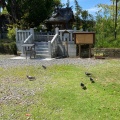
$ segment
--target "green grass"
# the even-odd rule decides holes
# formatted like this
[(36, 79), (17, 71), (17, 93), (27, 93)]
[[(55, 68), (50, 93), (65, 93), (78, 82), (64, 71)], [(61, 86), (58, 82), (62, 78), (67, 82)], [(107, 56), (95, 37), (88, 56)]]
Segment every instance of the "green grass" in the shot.
[[(6, 69), (0, 68), (0, 120), (27, 120), (25, 119), (34, 120), (119, 120), (120, 116), (120, 76), (119, 72), (120, 70), (120, 64), (119, 60), (106, 60), (104, 64), (101, 64), (87, 68), (82, 67), (84, 66), (64, 65), (58, 65), (50, 66), (45, 70), (40, 66), (36, 67), (34, 66), (30, 66), (29, 69), (26, 67), (22, 67), (12, 68)], [(89, 78), (83, 73), (86, 71), (91, 72), (94, 79), (96, 83), (90, 83)], [(36, 76), (36, 81), (30, 81), (26, 78), (26, 74)], [(83, 90), (80, 86), (81, 81), (86, 85), (87, 89)]]

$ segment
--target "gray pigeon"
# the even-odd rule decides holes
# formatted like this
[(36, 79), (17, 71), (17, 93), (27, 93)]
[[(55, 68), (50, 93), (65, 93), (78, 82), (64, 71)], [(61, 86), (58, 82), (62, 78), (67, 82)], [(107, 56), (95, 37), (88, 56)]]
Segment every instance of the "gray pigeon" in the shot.
[(42, 65), (43, 68), (46, 69), (46, 66)]

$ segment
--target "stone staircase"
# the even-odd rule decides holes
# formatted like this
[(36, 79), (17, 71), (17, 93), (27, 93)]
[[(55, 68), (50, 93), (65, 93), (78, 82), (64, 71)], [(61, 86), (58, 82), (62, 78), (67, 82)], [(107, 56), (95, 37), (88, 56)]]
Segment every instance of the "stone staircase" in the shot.
[(35, 48), (36, 54), (36, 58), (51, 58), (50, 54), (49, 53), (48, 42), (35, 42)]

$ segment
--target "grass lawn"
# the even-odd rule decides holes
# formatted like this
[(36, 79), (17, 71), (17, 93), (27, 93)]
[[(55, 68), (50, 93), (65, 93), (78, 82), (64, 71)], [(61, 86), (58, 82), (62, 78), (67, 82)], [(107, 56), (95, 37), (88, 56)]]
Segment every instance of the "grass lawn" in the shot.
[[(47, 69), (44, 69), (40, 66), (34, 67), (36, 66), (30, 66), (29, 69), (26, 67), (22, 67), (10, 68), (6, 69), (0, 68), (0, 120), (27, 120), (25, 119), (32, 120), (119, 120), (120, 116), (120, 60), (105, 60), (105, 63), (90, 67), (86, 68), (82, 66), (68, 65), (56, 65), (47, 67)], [(85, 74), (85, 70), (91, 73), (95, 83), (91, 83), (89, 79)], [(36, 80), (30, 82), (26, 77), (26, 75), (36, 76)], [(87, 89), (83, 90), (80, 85), (81, 81), (86, 85)]]

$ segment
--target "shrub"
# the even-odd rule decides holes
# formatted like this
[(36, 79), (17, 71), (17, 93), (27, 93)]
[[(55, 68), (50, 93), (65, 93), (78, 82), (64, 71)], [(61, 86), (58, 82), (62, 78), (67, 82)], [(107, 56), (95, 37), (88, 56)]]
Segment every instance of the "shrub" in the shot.
[(16, 43), (14, 42), (10, 42), (12, 43), (0, 43), (0, 53), (5, 54), (12, 54), (17, 55), (17, 50)]
[(11, 41), (15, 41), (16, 28), (16, 25), (9, 25), (8, 28), (8, 32), (7, 36)]
[(0, 53), (4, 53), (4, 46), (1, 42), (0, 45)]
[(13, 43), (10, 43), (10, 49), (12, 54), (17, 55), (17, 47), (15, 42), (11, 42)]

